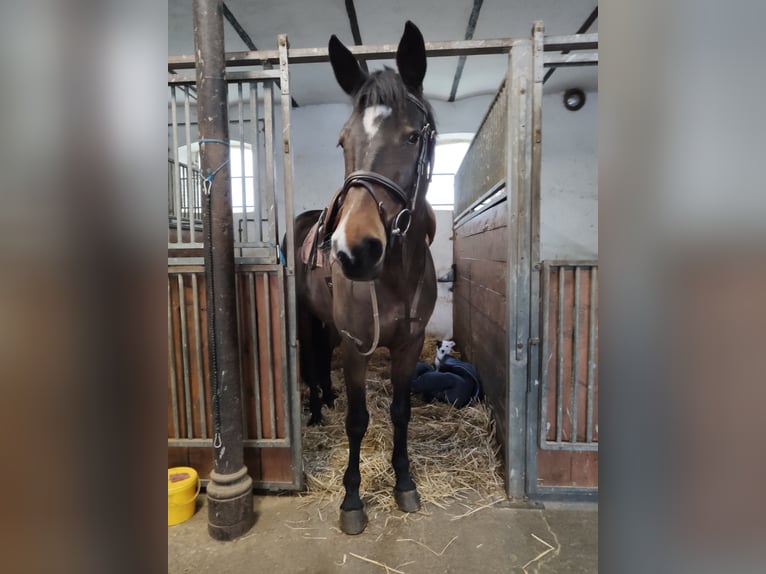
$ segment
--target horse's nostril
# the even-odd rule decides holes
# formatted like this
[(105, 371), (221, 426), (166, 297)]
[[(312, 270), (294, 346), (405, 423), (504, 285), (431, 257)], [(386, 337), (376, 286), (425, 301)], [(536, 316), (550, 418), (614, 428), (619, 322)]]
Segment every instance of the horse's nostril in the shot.
[(382, 242), (380, 240), (373, 238), (369, 237), (364, 239), (362, 243), (363, 247), (367, 254), (368, 261), (372, 263), (376, 263), (380, 258), (382, 256), (383, 250)]
[(359, 280), (368, 280), (376, 274), (379, 270), (379, 265), (384, 252), (384, 247), (381, 241), (372, 237), (365, 237), (358, 242), (352, 245), (348, 252), (342, 249), (338, 250), (335, 255), (342, 266), (344, 274), (350, 279)]
[(341, 264), (344, 268), (349, 266), (353, 264), (350, 258), (345, 252), (340, 251), (337, 253), (337, 257)]

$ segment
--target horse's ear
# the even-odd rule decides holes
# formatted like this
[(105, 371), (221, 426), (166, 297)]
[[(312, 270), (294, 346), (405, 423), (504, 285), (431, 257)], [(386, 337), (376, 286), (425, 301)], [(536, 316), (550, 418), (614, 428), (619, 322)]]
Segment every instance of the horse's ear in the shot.
[(399, 72), (406, 86), (414, 91), (422, 91), (422, 84), (426, 71), (426, 55), (424, 39), (420, 31), (409, 19), (405, 24), (405, 28), (397, 50), (396, 61)]
[(347, 94), (352, 95), (359, 89), (365, 80), (366, 76), (353, 55), (339, 39), (333, 34), (329, 41), (329, 54), (332, 67), (337, 81), (341, 87)]

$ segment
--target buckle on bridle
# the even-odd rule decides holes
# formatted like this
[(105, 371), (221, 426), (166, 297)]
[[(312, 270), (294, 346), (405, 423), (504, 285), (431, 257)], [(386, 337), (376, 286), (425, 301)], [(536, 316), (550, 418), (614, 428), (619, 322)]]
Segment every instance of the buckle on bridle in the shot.
[(395, 217), (391, 226), (391, 233), (392, 237), (400, 237), (404, 238), (411, 225), (412, 219), (412, 215), (410, 210), (404, 207)]

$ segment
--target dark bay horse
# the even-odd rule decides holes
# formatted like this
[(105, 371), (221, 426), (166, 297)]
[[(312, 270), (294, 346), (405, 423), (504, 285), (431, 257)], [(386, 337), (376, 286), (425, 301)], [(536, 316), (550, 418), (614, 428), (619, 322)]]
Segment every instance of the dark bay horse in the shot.
[(333, 35), (329, 42), (330, 60), (338, 83), (353, 99), (353, 112), (341, 130), (339, 142), (345, 159), (345, 180), (326, 210), (303, 213), (295, 220), (296, 274), (301, 371), (310, 388), (311, 425), (320, 422), (322, 402), (331, 406), (334, 398), (330, 384), (330, 357), (333, 346), (342, 344), (343, 366), (348, 402), (346, 428), (349, 444), (349, 461), (344, 477), (345, 496), (340, 509), (340, 527), (347, 534), (361, 533), (368, 522), (360, 495), (360, 446), (369, 421), (364, 387), (369, 356), (379, 345), (390, 349), (393, 396), (390, 412), (394, 430), (392, 463), (396, 477), (394, 496), (400, 510), (413, 513), (420, 508), (420, 500), (409, 470), (407, 431), (410, 418), (410, 382), (424, 339), (424, 330), (433, 310), (436, 297), (436, 278), (429, 246), (435, 231), (435, 217), (425, 198), (433, 160), (435, 129), (431, 108), (423, 97), (422, 83), (427, 68), (424, 39), (416, 26), (407, 21), (396, 55), (398, 73), (390, 69), (365, 74), (350, 51)]

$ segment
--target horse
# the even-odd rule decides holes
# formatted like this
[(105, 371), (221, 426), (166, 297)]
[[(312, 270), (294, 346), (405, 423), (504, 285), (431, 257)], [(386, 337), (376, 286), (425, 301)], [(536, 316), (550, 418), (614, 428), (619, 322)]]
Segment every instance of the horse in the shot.
[(340, 509), (340, 529), (347, 534), (361, 534), (368, 522), (360, 494), (360, 445), (369, 423), (365, 392), (365, 381), (369, 357), (378, 346), (390, 349), (393, 395), (390, 411), (393, 429), (392, 464), (396, 477), (393, 492), (398, 508), (407, 513), (420, 510), (420, 498), (409, 470), (407, 431), (411, 413), (409, 385), (436, 300), (436, 275), (429, 247), (435, 232), (435, 216), (425, 197), (432, 170), (436, 130), (432, 111), (422, 92), (426, 68), (425, 42), (419, 29), (408, 20), (396, 52), (397, 71), (387, 68), (367, 75), (352, 54), (334, 34), (329, 41), (329, 58), (338, 84), (353, 100), (353, 111), (340, 132), (339, 142), (345, 161), (345, 180), (325, 210), (302, 213), (295, 221), (297, 316), (301, 373), (310, 388), (311, 425), (321, 422), (322, 403), (332, 406), (335, 398), (330, 384), (330, 359), (333, 347), (340, 345), (348, 404), (345, 424), (349, 447), (348, 465), (343, 478), (345, 493)]

